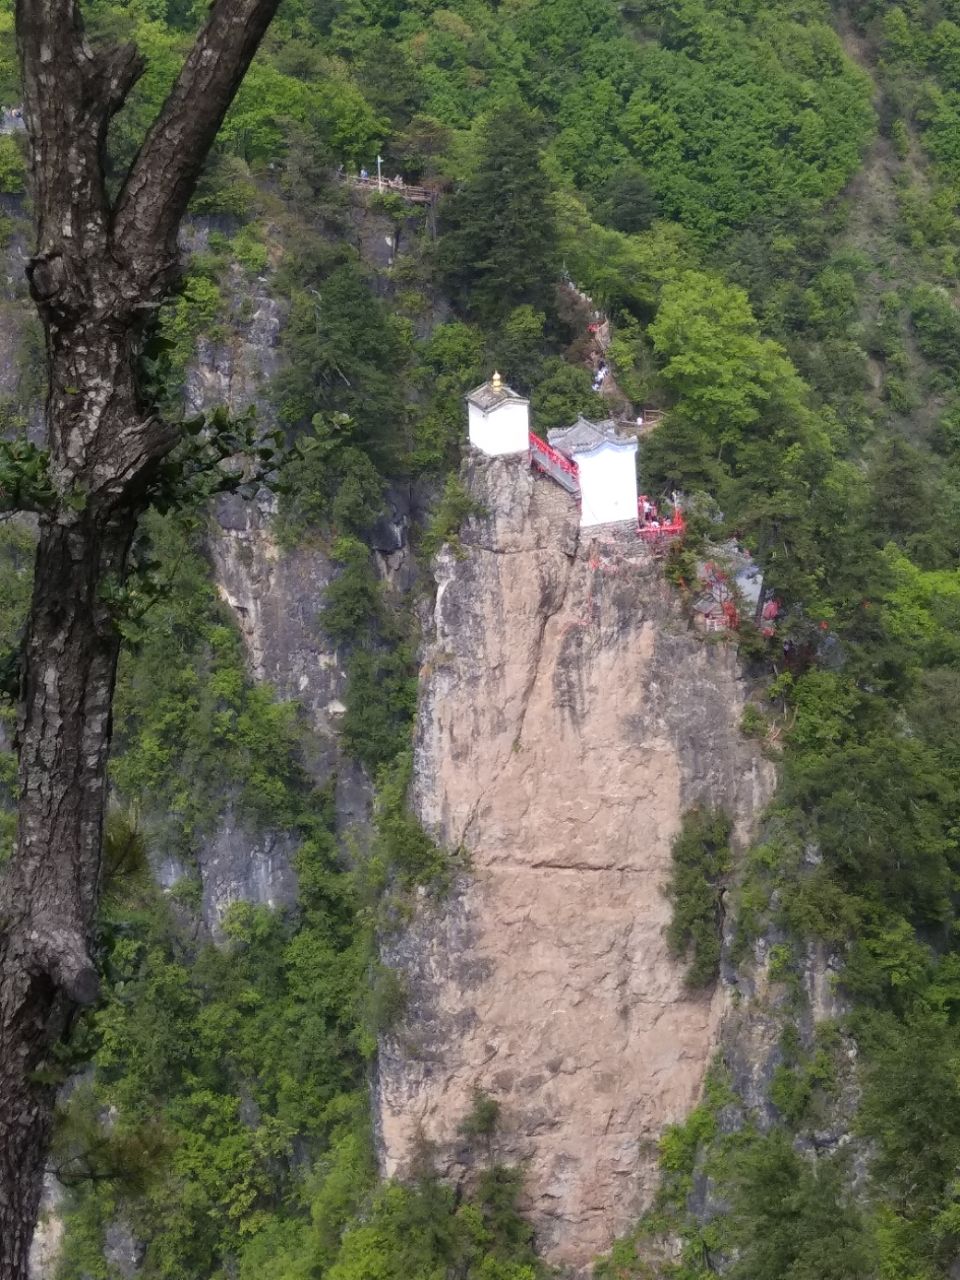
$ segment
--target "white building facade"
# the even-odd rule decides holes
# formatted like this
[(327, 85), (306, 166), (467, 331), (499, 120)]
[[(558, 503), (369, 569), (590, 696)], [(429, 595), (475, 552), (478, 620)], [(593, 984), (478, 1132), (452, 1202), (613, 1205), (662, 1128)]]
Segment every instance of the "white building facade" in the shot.
[(592, 450), (578, 453), (574, 458), (579, 470), (581, 494), (581, 526), (588, 526), (629, 521), (636, 523), (638, 516), (638, 502), (635, 458), (637, 451), (637, 441), (601, 444)]
[(536, 466), (581, 500), (581, 527), (638, 521), (638, 490), (636, 470), (637, 441), (634, 436), (620, 436), (612, 419), (594, 423), (581, 416), (572, 427), (548, 431), (548, 445), (530, 432), (529, 401), (504, 384), (498, 372), (490, 380), (466, 394), (470, 445), (490, 456), (529, 454)]
[(498, 372), (493, 377), (466, 395), (470, 444), (487, 454), (493, 456), (522, 453), (529, 449), (529, 401), (504, 384)]
[(637, 441), (635, 437), (620, 437), (612, 420), (595, 423), (581, 417), (572, 427), (549, 431), (548, 436), (549, 443), (572, 460), (578, 470), (581, 507), (581, 527), (627, 522), (636, 523), (638, 518), (638, 492), (636, 468)]

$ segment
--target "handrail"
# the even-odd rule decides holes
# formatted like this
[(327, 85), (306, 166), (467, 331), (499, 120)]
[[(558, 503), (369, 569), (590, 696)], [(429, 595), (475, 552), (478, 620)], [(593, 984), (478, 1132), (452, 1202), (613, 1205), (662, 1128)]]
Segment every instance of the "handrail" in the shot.
[(659, 522), (654, 526), (645, 520), (644, 510), (645, 504), (650, 505), (650, 513), (653, 519), (658, 519), (657, 508), (651, 505), (645, 494), (638, 497), (638, 536), (646, 542), (655, 542), (663, 539), (682, 535), (685, 530), (685, 523), (680, 507), (676, 506), (671, 520)]
[[(576, 463), (530, 430), (529, 435), (530, 459), (532, 464), (559, 483), (577, 497), (580, 489), (579, 470)], [(680, 506), (676, 503), (672, 519), (654, 524), (648, 522), (644, 516), (644, 505), (649, 505), (648, 516), (657, 519), (657, 509), (651, 505), (645, 495), (640, 495), (638, 502), (637, 536), (646, 543), (655, 543), (680, 536), (685, 532), (685, 523)]]
[(579, 473), (576, 464), (531, 431), (529, 437), (530, 448), (533, 452), (543, 454), (554, 465), (574, 478), (579, 479)]
[(346, 180), (354, 186), (362, 190), (383, 193), (394, 193), (405, 199), (420, 203), (431, 203), (439, 198), (439, 193), (436, 189), (420, 186), (406, 184), (400, 185), (391, 180), (385, 179), (379, 180), (375, 177), (369, 177), (365, 179), (354, 176)]
[(649, 542), (654, 542), (661, 539), (679, 536), (685, 531), (685, 525), (681, 517), (655, 527), (648, 525), (639, 525), (637, 531), (640, 538)]

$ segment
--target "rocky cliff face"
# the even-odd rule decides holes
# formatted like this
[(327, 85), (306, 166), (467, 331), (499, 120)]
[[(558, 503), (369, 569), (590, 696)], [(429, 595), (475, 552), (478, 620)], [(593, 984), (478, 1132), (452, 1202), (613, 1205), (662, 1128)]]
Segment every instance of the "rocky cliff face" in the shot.
[[(682, 812), (701, 800), (730, 810), (742, 839), (769, 793), (773, 774), (737, 732), (745, 693), (732, 651), (694, 638), (655, 562), (634, 540), (608, 535), (580, 541), (576, 510), (565, 494), (515, 460), (474, 460), (469, 463), (469, 482), (488, 515), (468, 522), (462, 559), (448, 552), (439, 559), (434, 631), (424, 654), (413, 801), (420, 817), (445, 845), (467, 849), (471, 868), (440, 907), (425, 907), (405, 935), (385, 940), (385, 958), (403, 973), (410, 993), (407, 1021), (383, 1042), (375, 1101), (385, 1173), (403, 1172), (422, 1137), (437, 1143), (441, 1167), (452, 1177), (468, 1176), (477, 1156), (457, 1133), (478, 1086), (498, 1098), (503, 1115), (488, 1158), (526, 1166), (528, 1207), (549, 1260), (580, 1271), (642, 1210), (654, 1186), (657, 1135), (692, 1106), (720, 1032), (724, 995), (690, 996), (662, 938), (669, 911), (661, 890)], [(252, 675), (299, 703), (313, 731), (309, 768), (320, 783), (336, 773), (341, 830), (366, 822), (370, 786), (337, 747), (346, 676), (318, 621), (333, 566), (318, 548), (281, 549), (271, 531), (271, 499), (224, 501), (218, 508), (208, 540), (217, 583), (243, 634)], [(192, 408), (255, 405), (266, 419), (282, 315), (265, 278), (251, 283), (236, 269), (225, 283), (231, 320), (227, 342), (202, 341), (186, 393)], [(282, 833), (244, 831), (229, 806), (200, 854), (204, 921), (215, 938), (224, 909), (238, 898), (281, 906), (295, 900), (294, 842)], [(402, 494), (374, 538), (386, 576), (404, 589), (406, 499)], [(62, 1228), (53, 1183), (34, 1254), (36, 1280), (54, 1273)], [(157, 875), (170, 885), (187, 870), (157, 849)], [(0, 363), (15, 363), (12, 328), (0, 319)]]
[(410, 929), (385, 944), (386, 958), (401, 971), (410, 993), (406, 1019), (382, 1044), (376, 1100), (383, 1169), (402, 1173), (423, 1139), (436, 1144), (440, 1166), (452, 1178), (467, 1176), (473, 1158), (458, 1133), (477, 1087), (497, 1098), (502, 1111), (491, 1157), (525, 1166), (528, 1203), (547, 1260), (578, 1273), (648, 1204), (654, 1186), (657, 1136), (694, 1105), (717, 1040), (724, 1004), (723, 993), (690, 994), (662, 936), (670, 913), (662, 890), (683, 811), (700, 802), (727, 809), (742, 840), (771, 792), (774, 773), (737, 730), (746, 694), (732, 649), (695, 638), (653, 556), (629, 534), (578, 538), (577, 511), (567, 495), (516, 459), (473, 459), (468, 464), (469, 486), (488, 514), (467, 524), (462, 559), (447, 551), (439, 558), (434, 634), (424, 655), (415, 761), (415, 807), (424, 823), (446, 847), (464, 847), (471, 868), (440, 907), (424, 906)]
[[(339, 720), (343, 713), (346, 675), (319, 622), (324, 595), (333, 575), (333, 564), (318, 546), (280, 547), (270, 526), (277, 500), (264, 490), (254, 501), (234, 496), (219, 501), (211, 522), (208, 545), (219, 594), (234, 616), (244, 642), (253, 679), (269, 683), (279, 698), (299, 703), (309, 727), (307, 768), (320, 785), (336, 774), (338, 813), (343, 830), (366, 820), (370, 787), (359, 769), (342, 759), (338, 747)], [(221, 405), (241, 414), (252, 405), (266, 428), (276, 421), (268, 387), (279, 366), (278, 345), (283, 315), (267, 275), (251, 281), (235, 264), (222, 284), (228, 311), (227, 338), (216, 343), (202, 336), (185, 391), (189, 409), (195, 412)], [(277, 906), (291, 906), (298, 893), (293, 861), (297, 841), (282, 833), (254, 833), (241, 828), (229, 808), (199, 855), (204, 921), (216, 939), (220, 936), (220, 920), (231, 902), (242, 900)], [(204, 248), (208, 229), (201, 224), (190, 227), (186, 240), (191, 251)]]

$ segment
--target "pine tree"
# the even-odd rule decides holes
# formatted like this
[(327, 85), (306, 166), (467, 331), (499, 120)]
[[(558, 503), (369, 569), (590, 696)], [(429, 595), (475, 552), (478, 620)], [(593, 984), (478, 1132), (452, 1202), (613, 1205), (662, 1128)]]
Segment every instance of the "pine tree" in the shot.
[(480, 161), (476, 173), (448, 201), (442, 217), (439, 263), (447, 288), (462, 307), (485, 325), (494, 326), (518, 305), (529, 304), (542, 311), (550, 311), (559, 263), (557, 230), (549, 180), (542, 166), (536, 118), (518, 105), (504, 105), (490, 117), (485, 128)]

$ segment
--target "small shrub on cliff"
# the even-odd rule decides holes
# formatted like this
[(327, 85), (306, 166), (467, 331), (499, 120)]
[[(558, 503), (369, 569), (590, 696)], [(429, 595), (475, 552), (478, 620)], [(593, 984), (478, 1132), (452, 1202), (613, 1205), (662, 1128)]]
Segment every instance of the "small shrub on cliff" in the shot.
[(208, 275), (202, 273), (198, 263), (194, 263), (191, 272), (185, 277), (179, 296), (160, 311), (158, 339), (162, 358), (158, 375), (163, 385), (163, 397), (173, 405), (179, 405), (188, 366), (195, 356), (198, 342), (201, 337), (213, 337), (224, 306), (224, 299), (218, 284)]
[(804, 1048), (795, 1026), (789, 1024), (781, 1035), (780, 1048), (783, 1060), (773, 1074), (769, 1090), (770, 1099), (790, 1128), (796, 1131), (802, 1124), (808, 1128), (824, 1126), (828, 1121), (830, 1101), (835, 1097), (838, 1083), (836, 1059), (840, 1049), (839, 1035), (835, 1024), (825, 1023), (818, 1028), (816, 1043), (812, 1048)]
[(753, 704), (747, 704), (744, 708), (740, 723), (740, 731), (745, 738), (760, 739), (766, 738), (769, 730), (769, 723), (761, 710)]
[(377, 837), (373, 856), (368, 867), (372, 888), (378, 892), (392, 882), (406, 889), (422, 884), (442, 893), (448, 885), (451, 872), (450, 858), (423, 828), (406, 806), (412, 771), (412, 753), (407, 751), (400, 754), (389, 768), (380, 775), (376, 821)]
[(474, 1087), (473, 1100), (470, 1112), (465, 1116), (459, 1127), (459, 1133), (469, 1140), (479, 1137), (490, 1138), (495, 1131), (500, 1117), (501, 1106), (496, 1099), (479, 1087)]
[(446, 480), (440, 501), (424, 532), (421, 547), (424, 556), (429, 558), (435, 555), (444, 543), (449, 543), (458, 559), (464, 554), (459, 537), (460, 526), (467, 517), (481, 513), (482, 509), (464, 486), (457, 475), (451, 473)]
[(359, 1040), (366, 1057), (372, 1058), (376, 1051), (378, 1036), (390, 1033), (402, 1019), (407, 1007), (408, 989), (403, 975), (379, 961), (375, 961), (371, 968), (367, 989), (364, 994), (364, 1033)]
[(282, 501), (276, 528), (283, 545), (292, 546), (323, 529), (331, 528), (348, 541), (370, 529), (383, 509), (383, 481), (371, 459), (358, 442), (357, 423), (345, 414), (314, 415), (310, 430), (303, 431), (294, 442), (278, 486)]
[(417, 686), (413, 650), (409, 644), (397, 640), (397, 648), (357, 649), (347, 663), (348, 685), (345, 697), (346, 710), (341, 723), (343, 745), (372, 772), (387, 764), (409, 744), (412, 718), (416, 707)]
[(331, 555), (339, 568), (325, 595), (322, 625), (329, 637), (348, 652), (347, 663), (348, 682), (345, 700), (346, 709), (341, 726), (342, 739), (347, 749), (373, 773), (394, 759), (407, 746), (416, 702), (416, 667), (412, 644), (406, 631), (410, 619), (388, 605), (366, 546), (356, 538), (344, 536), (335, 542)]
[(731, 827), (729, 818), (721, 812), (693, 808), (685, 817), (681, 831), (674, 843), (672, 853), (672, 874), (665, 891), (673, 907), (672, 918), (666, 932), (669, 947), (674, 957), (688, 959), (686, 982), (691, 987), (703, 987), (716, 979), (719, 968), (720, 951), (722, 879), (729, 867), (729, 838)]
[(548, 1274), (535, 1256), (531, 1229), (516, 1208), (522, 1176), (515, 1169), (493, 1168), (482, 1173), (474, 1198), (462, 1201), (454, 1190), (429, 1173), (411, 1187), (388, 1182), (375, 1193), (367, 1215), (344, 1233), (337, 1258), (326, 1274), (328, 1280), (437, 1280), (455, 1276), (470, 1280), (535, 1280)]

